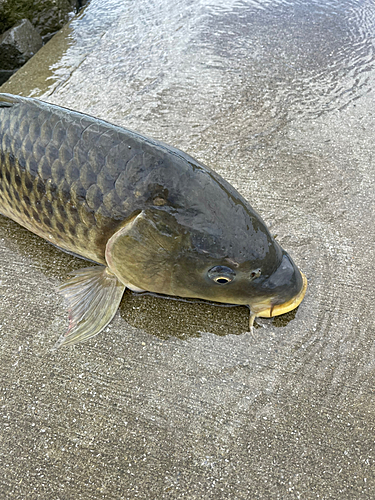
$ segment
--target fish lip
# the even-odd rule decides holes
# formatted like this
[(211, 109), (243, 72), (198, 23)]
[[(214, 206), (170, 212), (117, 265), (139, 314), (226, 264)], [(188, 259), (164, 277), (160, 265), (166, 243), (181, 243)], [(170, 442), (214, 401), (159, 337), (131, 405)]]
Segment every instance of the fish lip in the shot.
[(291, 311), (300, 305), (305, 295), (307, 288), (308, 284), (306, 276), (301, 272), (302, 280), (302, 286), (299, 292), (291, 299), (281, 304), (272, 304), (272, 299), (269, 300), (267, 304), (265, 303), (259, 303), (254, 306), (250, 305), (253, 314), (257, 317), (264, 317), (268, 318), (284, 314)]

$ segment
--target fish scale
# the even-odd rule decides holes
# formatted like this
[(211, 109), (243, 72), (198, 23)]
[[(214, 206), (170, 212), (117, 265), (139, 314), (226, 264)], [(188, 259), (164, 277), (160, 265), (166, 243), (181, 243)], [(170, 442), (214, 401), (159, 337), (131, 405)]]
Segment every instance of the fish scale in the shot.
[[(125, 203), (121, 206), (120, 198), (132, 198), (124, 182), (116, 182), (123, 173), (127, 162), (137, 157), (137, 162), (142, 164), (143, 154), (134, 140), (128, 140), (117, 130), (111, 131), (105, 122), (80, 115), (79, 123), (72, 123), (71, 115), (57, 117), (55, 107), (33, 101), (13, 105), (11, 114), (8, 107), (0, 108), (0, 137), (1, 151), (0, 180), (1, 212), (65, 250), (76, 253), (98, 262), (104, 262), (104, 247), (100, 244), (129, 214)], [(121, 151), (121, 162), (118, 156)]]
[(70, 280), (60, 286), (69, 309), (69, 328), (61, 343), (66, 345), (89, 338), (103, 330), (116, 313), (125, 288), (183, 297), (204, 299), (217, 302), (248, 305), (251, 311), (250, 326), (256, 316), (268, 317), (290, 311), (299, 305), (305, 294), (307, 282), (290, 257), (273, 238), (262, 220), (245, 199), (227, 182), (212, 170), (177, 149), (92, 117), (33, 99), (0, 93), (0, 212), (64, 250), (100, 264), (75, 271)]

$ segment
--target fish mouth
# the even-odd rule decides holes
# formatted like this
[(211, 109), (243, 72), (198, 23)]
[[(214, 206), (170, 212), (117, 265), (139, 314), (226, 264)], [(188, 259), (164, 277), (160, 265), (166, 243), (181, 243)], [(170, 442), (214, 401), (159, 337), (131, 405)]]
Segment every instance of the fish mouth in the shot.
[(302, 301), (305, 295), (307, 288), (307, 279), (305, 275), (301, 272), (302, 280), (302, 286), (299, 292), (291, 299), (286, 302), (279, 304), (272, 305), (271, 300), (267, 303), (260, 303), (253, 307), (251, 305), (251, 315), (250, 322), (252, 323), (256, 317), (264, 317), (268, 318), (284, 314), (296, 308)]

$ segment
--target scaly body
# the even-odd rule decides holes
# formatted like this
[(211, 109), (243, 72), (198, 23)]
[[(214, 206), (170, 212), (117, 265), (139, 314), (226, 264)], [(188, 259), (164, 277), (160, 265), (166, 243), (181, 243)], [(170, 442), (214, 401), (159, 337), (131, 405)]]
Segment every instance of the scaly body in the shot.
[[(71, 325), (66, 343), (94, 335), (113, 317), (125, 286), (162, 293), (250, 305), (254, 315), (271, 315), (263, 313), (267, 299), (269, 313), (280, 304), (292, 301), (294, 308), (302, 299), (306, 284), (289, 257), (273, 239), (262, 220), (232, 186), (211, 170), (179, 150), (95, 118), (35, 100), (0, 93), (0, 212), (64, 250), (94, 261), (103, 266), (94, 272), (80, 273), (62, 288), (70, 306)], [(286, 257), (291, 263), (295, 276), (289, 284), (289, 293), (281, 293), (282, 282), (265, 286), (266, 281), (279, 270)], [(93, 307), (111, 308), (99, 325), (92, 325)], [(110, 283), (115, 299), (104, 291)], [(275, 300), (275, 293), (267, 289), (276, 290), (280, 297)], [(117, 301), (115, 306), (108, 305), (111, 300)]]

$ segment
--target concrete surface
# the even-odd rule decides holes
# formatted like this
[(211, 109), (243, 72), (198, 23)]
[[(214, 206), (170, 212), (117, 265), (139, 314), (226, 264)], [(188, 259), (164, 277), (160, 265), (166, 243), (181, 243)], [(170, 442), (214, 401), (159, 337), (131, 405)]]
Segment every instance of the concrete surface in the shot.
[(86, 263), (62, 253), (9, 220), (0, 219), (1, 284), (0, 323), (0, 392), (1, 424), (0, 498), (14, 499), (372, 499), (375, 493), (374, 452), (375, 409), (374, 290), (374, 71), (373, 40), (375, 8), (371, 2), (302, 1), (197, 1), (122, 2), (93, 0), (89, 6), (2, 87), (2, 91), (32, 95), (112, 121), (177, 146), (212, 167), (235, 185), (260, 213), (309, 279), (309, 291), (297, 312), (272, 320), (263, 320), (252, 337), (247, 330), (248, 310), (187, 303), (126, 293), (118, 314), (108, 330), (87, 343), (56, 351), (51, 349), (66, 325), (65, 307), (55, 289), (69, 271)]

